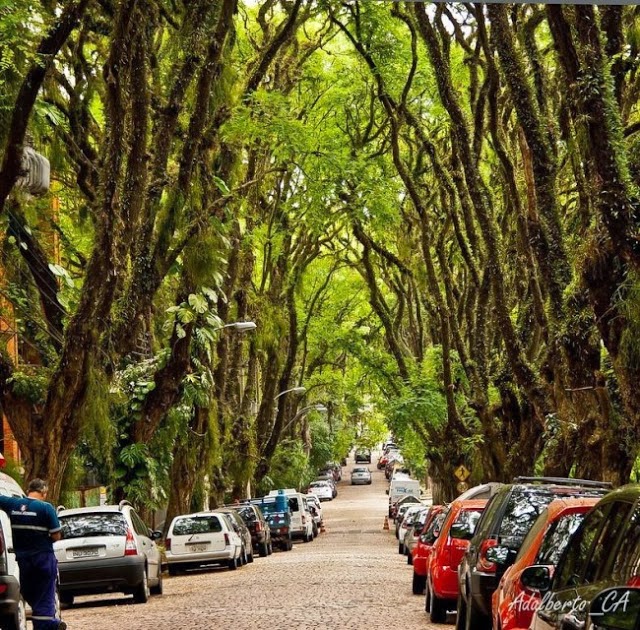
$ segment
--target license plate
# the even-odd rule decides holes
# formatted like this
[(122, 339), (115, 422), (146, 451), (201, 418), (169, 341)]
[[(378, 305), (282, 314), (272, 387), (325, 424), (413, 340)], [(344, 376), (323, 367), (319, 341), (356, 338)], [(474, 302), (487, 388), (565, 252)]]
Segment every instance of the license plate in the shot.
[(206, 551), (208, 547), (208, 544), (204, 543), (204, 544), (200, 543), (202, 544), (190, 544), (189, 547), (190, 552), (197, 553)]
[(76, 549), (72, 550), (72, 557), (76, 558), (99, 557), (99, 548), (91, 548), (89, 549)]

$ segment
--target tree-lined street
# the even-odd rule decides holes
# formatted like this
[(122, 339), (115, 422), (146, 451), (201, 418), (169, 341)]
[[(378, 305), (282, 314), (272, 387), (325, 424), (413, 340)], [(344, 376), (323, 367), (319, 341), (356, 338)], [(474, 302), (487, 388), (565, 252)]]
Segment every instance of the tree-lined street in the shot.
[(424, 597), (411, 595), (411, 570), (404, 557), (397, 554), (397, 541), (392, 531), (383, 531), (383, 520), (387, 510), (386, 481), (383, 473), (373, 466), (372, 485), (349, 486), (350, 460), (335, 500), (322, 503), (327, 531), (310, 543), (297, 542), (291, 552), (277, 552), (266, 558), (257, 558), (253, 563), (233, 572), (225, 568), (192, 572), (165, 580), (163, 597), (153, 598), (144, 606), (132, 604), (131, 599), (118, 596), (90, 596), (77, 598), (75, 607), (62, 615), (74, 630), (100, 630), (115, 626), (149, 630), (164, 626), (192, 630), (204, 628), (233, 628), (237, 630), (265, 630), (290, 628), (313, 629), (326, 628), (352, 630), (381, 630), (397, 627), (413, 630), (438, 627), (429, 624), (424, 608)]

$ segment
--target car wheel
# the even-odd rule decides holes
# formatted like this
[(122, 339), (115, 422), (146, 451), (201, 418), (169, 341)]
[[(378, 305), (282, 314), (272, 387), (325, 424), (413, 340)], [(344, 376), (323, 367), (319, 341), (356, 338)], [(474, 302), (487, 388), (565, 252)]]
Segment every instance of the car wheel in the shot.
[(71, 607), (73, 606), (74, 602), (74, 594), (62, 593), (59, 596), (59, 598), (60, 604), (70, 608)]
[(150, 593), (148, 578), (147, 571), (146, 567), (143, 571), (143, 577), (141, 582), (135, 590), (133, 595), (134, 603), (145, 603), (149, 600)]
[(237, 569), (238, 567), (239, 562), (238, 558), (235, 557), (228, 561), (227, 565), (229, 569), (233, 571)]
[(426, 576), (422, 576), (415, 573), (414, 570), (413, 576), (412, 587), (412, 591), (414, 595), (421, 595), (424, 593), (426, 584)]
[(270, 554), (269, 553), (269, 545), (265, 542), (259, 546), (259, 554), (260, 556), (265, 557)]
[(179, 571), (177, 567), (170, 565), (168, 567), (168, 571), (170, 576), (177, 576), (179, 573)]
[(430, 588), (430, 619), (432, 623), (445, 623), (447, 616), (446, 601), (442, 599), (437, 597)]
[(426, 576), (424, 576), (426, 593), (425, 598), (425, 612), (429, 614), (430, 608), (430, 590), (427, 586), (426, 581)]
[(413, 563), (413, 558), (411, 553), (407, 553), (407, 563), (408, 565), (412, 565)]
[(158, 581), (156, 585), (150, 588), (151, 595), (163, 595), (163, 585), (162, 570), (161, 565), (158, 565), (158, 573), (157, 577)]
[(247, 555), (247, 562), (249, 563), (253, 563), (254, 561), (254, 557), (253, 552), (252, 550), (251, 554)]
[(269, 542), (268, 549), (268, 555), (272, 555), (273, 551), (273, 546), (272, 542)]
[(293, 541), (291, 540), (290, 539), (287, 543), (286, 547), (286, 551), (291, 551), (293, 548)]
[(4, 617), (0, 619), (0, 626), (5, 630), (27, 630), (27, 620), (24, 600), (20, 597), (15, 610), (13, 614)]
[(402, 555), (404, 552), (404, 545), (401, 541), (398, 546), (398, 553)]
[(457, 610), (455, 630), (465, 630), (466, 620), (466, 603), (461, 595), (459, 593), (457, 601)]

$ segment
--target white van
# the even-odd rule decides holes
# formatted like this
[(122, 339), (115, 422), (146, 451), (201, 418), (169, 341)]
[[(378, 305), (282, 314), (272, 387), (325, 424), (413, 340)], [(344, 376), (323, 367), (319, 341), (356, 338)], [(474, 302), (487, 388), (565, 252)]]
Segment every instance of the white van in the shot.
[(409, 478), (402, 474), (397, 474), (391, 481), (388, 493), (389, 495), (389, 516), (391, 516), (392, 511), (391, 509), (394, 503), (404, 496), (412, 495), (418, 498), (420, 497), (420, 484), (419, 480)]
[[(19, 571), (13, 546), (11, 523), (8, 515), (0, 509), (0, 628), (20, 630), (26, 629), (27, 623), (25, 603), (20, 594)], [(17, 482), (6, 473), (0, 472), (0, 495), (12, 497), (24, 497), (25, 493)]]
[(313, 540), (313, 519), (311, 514), (307, 511), (303, 494), (294, 489), (280, 489), (271, 491), (268, 496), (286, 495), (288, 500), (289, 507), (291, 514), (291, 523), (290, 525), (291, 537), (301, 539), (305, 542), (309, 542)]

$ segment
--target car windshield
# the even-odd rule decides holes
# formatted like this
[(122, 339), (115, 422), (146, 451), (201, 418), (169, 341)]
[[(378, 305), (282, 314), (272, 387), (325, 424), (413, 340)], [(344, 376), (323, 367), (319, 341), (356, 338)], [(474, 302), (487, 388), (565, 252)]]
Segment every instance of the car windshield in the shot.
[(330, 486), (328, 483), (324, 482), (312, 482), (310, 485), (310, 487), (315, 488), (329, 488)]
[(186, 535), (212, 533), (217, 533), (222, 531), (222, 526), (218, 518), (212, 515), (204, 516), (182, 517), (175, 521), (173, 529), (173, 535)]
[(126, 536), (127, 532), (127, 525), (123, 514), (114, 512), (106, 513), (79, 514), (66, 516), (60, 516), (60, 522), (64, 539), (104, 536)]
[(359, 467), (360, 468), (354, 468), (352, 472), (355, 473), (366, 473), (368, 469)]

